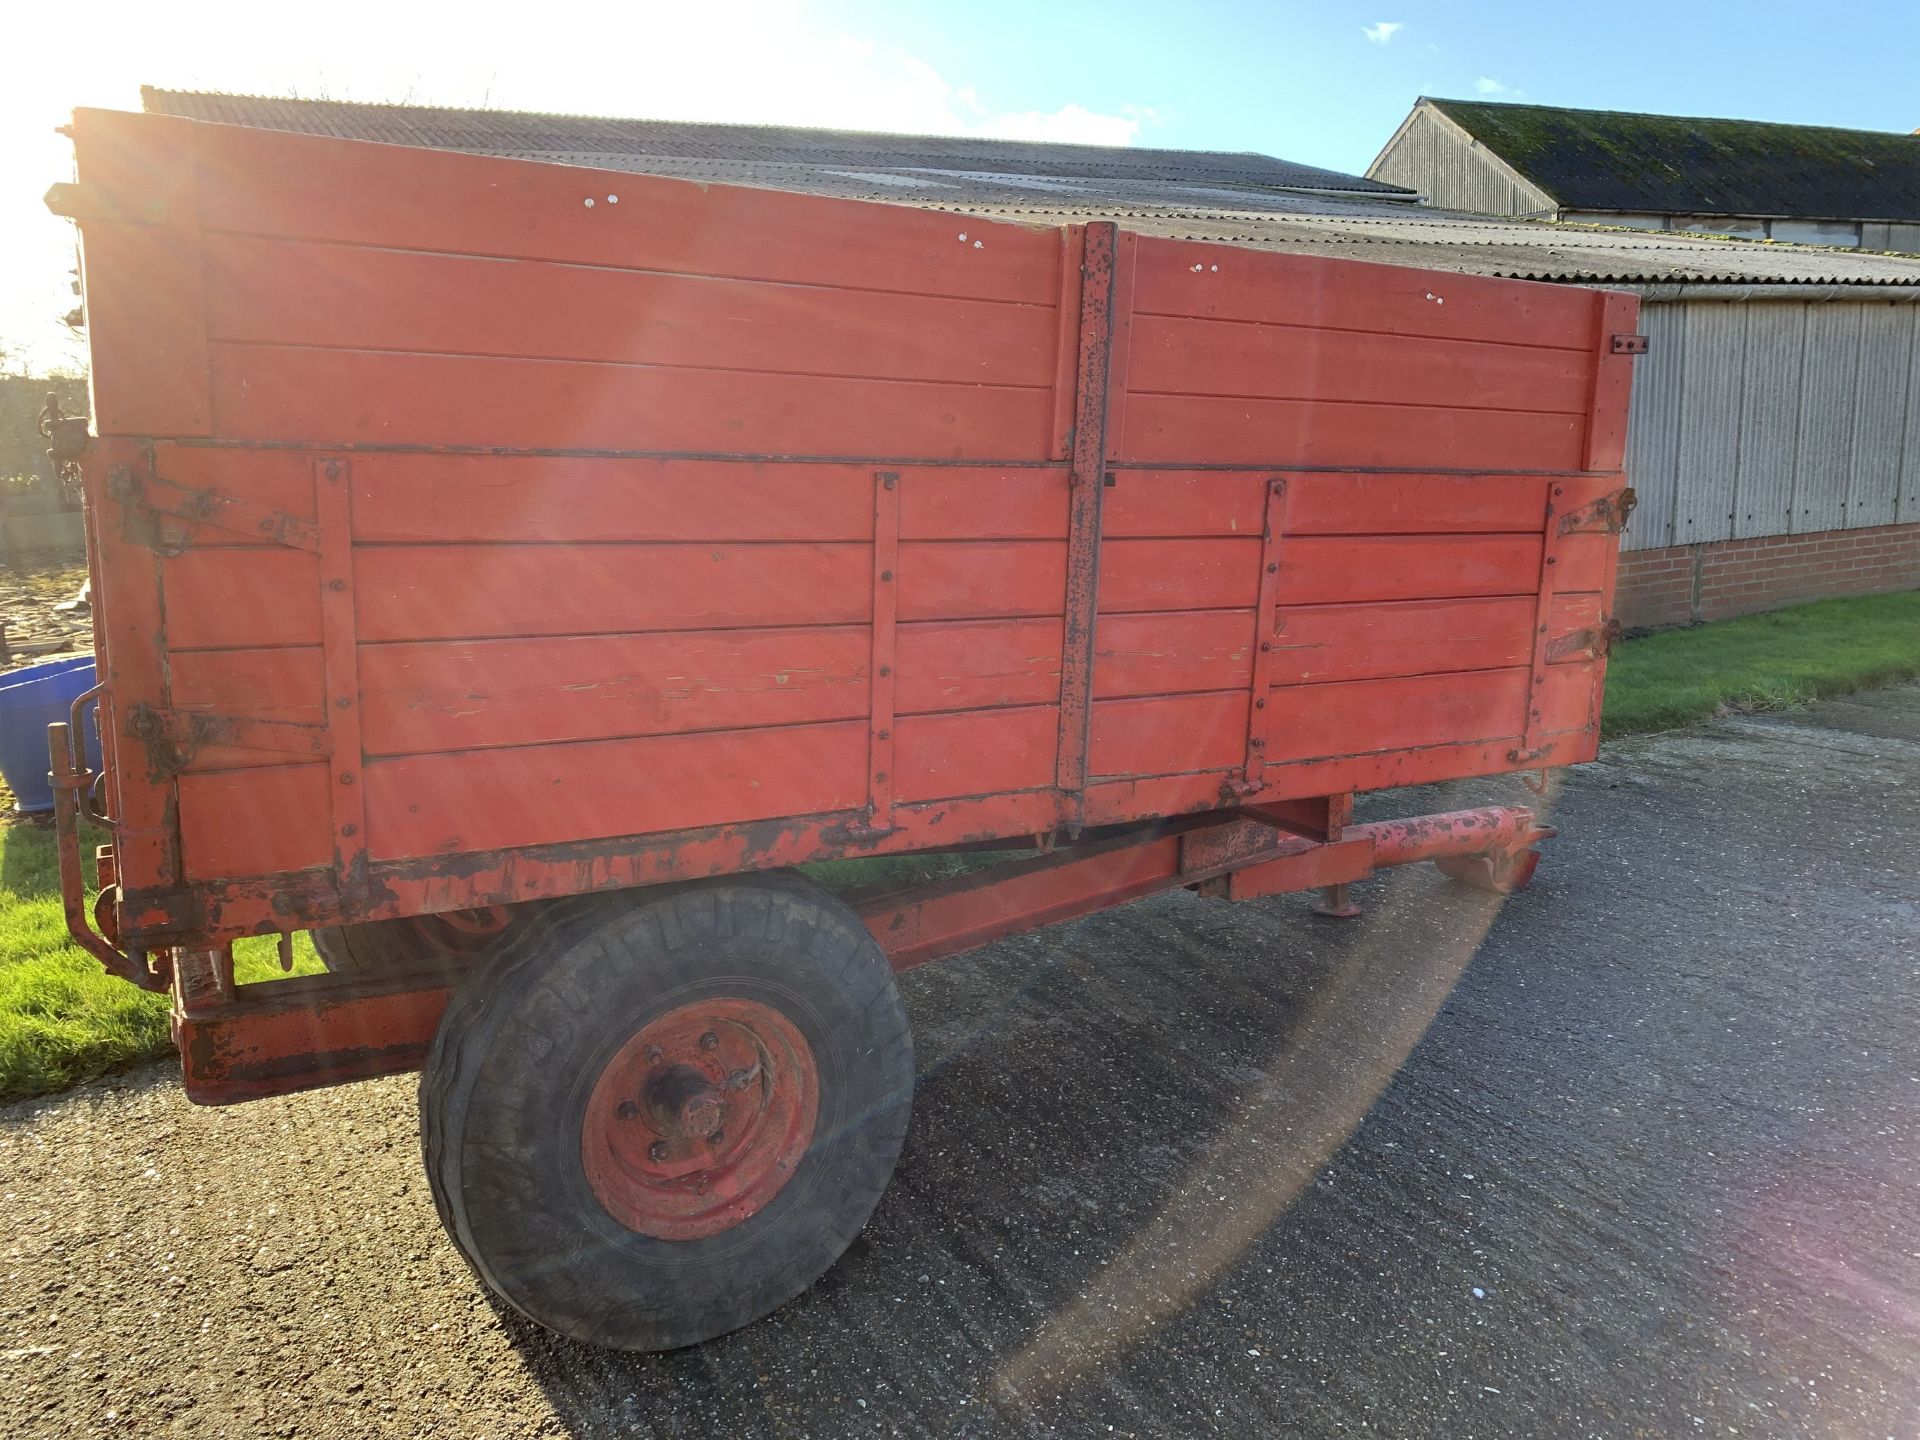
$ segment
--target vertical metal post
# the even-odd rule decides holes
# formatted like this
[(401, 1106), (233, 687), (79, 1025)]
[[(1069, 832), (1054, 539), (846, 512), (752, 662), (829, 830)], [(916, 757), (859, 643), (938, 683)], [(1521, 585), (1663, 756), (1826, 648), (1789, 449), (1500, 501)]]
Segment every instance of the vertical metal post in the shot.
[(1267, 741), (1266, 713), (1270, 696), (1273, 648), (1277, 631), (1277, 612), (1280, 577), (1280, 554), (1286, 502), (1286, 480), (1276, 477), (1268, 482), (1265, 501), (1260, 572), (1256, 604), (1251, 686), (1243, 787), (1247, 794), (1256, 792), (1264, 785)]
[(871, 621), (868, 826), (876, 835), (891, 832), (894, 763), (895, 681), (899, 546), (900, 476), (895, 472), (876, 472), (874, 493), (873, 580)]
[(364, 780), (359, 708), (357, 633), (353, 580), (350, 464), (342, 458), (315, 461), (315, 503), (321, 595), (320, 605), (327, 725), (332, 738), (329, 793), (332, 814), (335, 863), (340, 887), (348, 892), (360, 887), (366, 859)]
[(1534, 618), (1533, 643), (1526, 703), (1527, 709), (1521, 746), (1508, 757), (1521, 764), (1534, 758), (1542, 743), (1544, 690), (1547, 678), (1547, 652), (1560, 543), (1560, 501), (1565, 492), (1564, 484), (1549, 481), (1543, 521), (1543, 545)]
[(1062, 820), (1071, 830), (1082, 823), (1090, 741), (1092, 678), (1098, 598), (1101, 514), (1109, 412), (1118, 226), (1111, 222), (1088, 223), (1083, 232), (1080, 263), (1081, 291), (1071, 468), (1056, 785), (1062, 796)]

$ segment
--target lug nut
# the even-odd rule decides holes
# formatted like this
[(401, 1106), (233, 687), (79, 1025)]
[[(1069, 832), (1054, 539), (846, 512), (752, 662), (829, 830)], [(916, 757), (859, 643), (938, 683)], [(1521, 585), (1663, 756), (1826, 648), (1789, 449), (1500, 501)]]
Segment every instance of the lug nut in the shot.
[(625, 1122), (634, 1119), (638, 1113), (638, 1105), (633, 1101), (622, 1101), (618, 1107), (618, 1117)]
[(665, 1141), (657, 1140), (650, 1145), (648, 1152), (649, 1158), (655, 1162), (663, 1162), (667, 1157), (668, 1147)]
[(646, 1060), (651, 1064), (658, 1064), (662, 1058), (662, 1052), (659, 1046), (649, 1045), (644, 1052)]
[(719, 1041), (716, 1032), (708, 1031), (700, 1037), (699, 1044), (701, 1049), (711, 1051), (717, 1048)]

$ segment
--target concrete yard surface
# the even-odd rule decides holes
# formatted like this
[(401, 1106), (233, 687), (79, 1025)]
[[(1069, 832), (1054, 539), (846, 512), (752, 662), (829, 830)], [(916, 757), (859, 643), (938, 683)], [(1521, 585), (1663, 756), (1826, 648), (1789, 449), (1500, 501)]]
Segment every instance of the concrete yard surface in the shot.
[[(0, 1111), (0, 1430), (11, 1436), (1033, 1435), (1914, 1436), (1920, 1425), (1920, 686), (1611, 745), (1543, 802), (1560, 828), (1532, 889), (1502, 904), (1418, 867), (1359, 887), (1363, 919), (1323, 921), (1297, 896), (1231, 906), (1182, 892), (950, 960), (905, 978), (922, 1071), (914, 1121), (896, 1180), (862, 1239), (821, 1285), (770, 1320), (689, 1352), (623, 1357), (556, 1340), (491, 1304), (440, 1232), (419, 1166), (411, 1077), (216, 1111), (188, 1107), (165, 1066)], [(1372, 816), (1528, 797), (1507, 779), (1374, 797)]]

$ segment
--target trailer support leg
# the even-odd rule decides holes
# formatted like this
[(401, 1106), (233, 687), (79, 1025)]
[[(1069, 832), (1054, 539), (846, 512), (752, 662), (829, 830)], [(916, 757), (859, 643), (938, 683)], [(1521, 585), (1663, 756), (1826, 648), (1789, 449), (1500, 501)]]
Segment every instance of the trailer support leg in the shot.
[(1359, 906), (1351, 901), (1350, 885), (1347, 881), (1321, 887), (1319, 900), (1315, 907), (1315, 913), (1323, 917), (1337, 919), (1350, 919), (1359, 917), (1362, 912)]

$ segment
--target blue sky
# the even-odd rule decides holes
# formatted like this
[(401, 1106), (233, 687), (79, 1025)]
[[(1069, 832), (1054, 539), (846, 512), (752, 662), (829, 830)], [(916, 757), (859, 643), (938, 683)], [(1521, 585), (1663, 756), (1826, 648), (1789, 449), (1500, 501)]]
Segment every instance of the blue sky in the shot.
[(328, 0), (327, 5), (262, 7), (256, 0), (89, 0), (79, 22), (69, 7), (24, 3), (8, 24), (18, 54), (85, 60), (23, 65), (0, 92), (0, 361), (43, 368), (77, 363), (81, 347), (52, 318), (71, 307), (72, 229), (43, 211), (41, 194), (69, 168), (69, 149), (53, 129), (81, 104), (138, 109), (140, 85), (389, 101), (1256, 151), (1349, 172), (1363, 170), (1420, 93), (1908, 130), (1920, 125), (1920, 0), (1862, 0), (1844, 5), (1633, 3), (1580, 7), (1510, 3), (1149, 3), (1145, 0), (981, 0), (941, 4), (877, 0), (595, 0), (464, 0), (454, 20), (442, 0)]
[[(1419, 94), (1525, 100), (1548, 104), (1715, 115), (1910, 131), (1920, 126), (1920, 2), (1872, 0), (1858, 4), (1618, 3), (1576, 6), (1547, 3), (1169, 4), (1143, 0), (1033, 4), (996, 0), (965, 6), (899, 5), (880, 0), (837, 0), (823, 11), (850, 32), (879, 34), (976, 88), (987, 108), (1047, 111), (1075, 102), (1097, 113), (1153, 112), (1137, 143), (1185, 147), (1259, 150), (1338, 169), (1363, 170)], [(1380, 44), (1362, 32), (1381, 22), (1398, 27)]]

